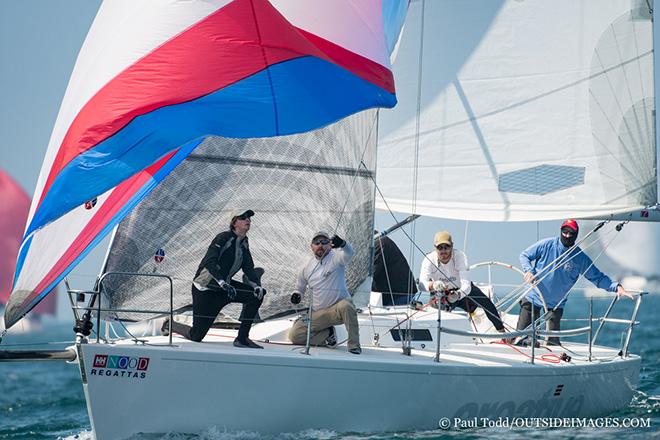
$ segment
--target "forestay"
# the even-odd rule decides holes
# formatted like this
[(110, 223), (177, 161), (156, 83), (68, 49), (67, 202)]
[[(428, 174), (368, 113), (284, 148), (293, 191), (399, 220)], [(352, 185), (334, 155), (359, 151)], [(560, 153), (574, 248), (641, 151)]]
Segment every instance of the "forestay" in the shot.
[[(400, 104), (392, 111), (382, 112), (378, 159), (378, 183), (391, 209), (439, 217), (488, 221), (548, 219), (597, 216), (636, 210), (657, 202), (653, 67), (652, 25), (648, 2), (625, 0), (577, 0), (534, 1), (452, 0), (444, 1), (419, 1), (411, 4), (394, 68)], [(419, 170), (415, 188), (415, 164)], [(377, 198), (379, 209), (386, 205)]]

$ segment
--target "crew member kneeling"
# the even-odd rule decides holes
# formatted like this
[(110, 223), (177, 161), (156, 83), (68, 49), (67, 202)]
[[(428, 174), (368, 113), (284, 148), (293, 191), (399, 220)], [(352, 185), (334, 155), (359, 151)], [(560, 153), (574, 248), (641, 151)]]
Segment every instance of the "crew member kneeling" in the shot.
[[(350, 352), (354, 354), (360, 354), (359, 333), (357, 311), (346, 286), (345, 275), (346, 266), (353, 256), (354, 251), (351, 245), (336, 235), (331, 238), (327, 232), (319, 231), (314, 235), (310, 246), (314, 256), (304, 267), (298, 277), (296, 289), (292, 295), (291, 302), (297, 304), (301, 301), (301, 297), (307, 287), (312, 290), (311, 345), (332, 346), (338, 344), (333, 325), (345, 324), (348, 334), (348, 347)], [(289, 339), (295, 344), (306, 344), (308, 323), (299, 318), (294, 324), (289, 333)]]

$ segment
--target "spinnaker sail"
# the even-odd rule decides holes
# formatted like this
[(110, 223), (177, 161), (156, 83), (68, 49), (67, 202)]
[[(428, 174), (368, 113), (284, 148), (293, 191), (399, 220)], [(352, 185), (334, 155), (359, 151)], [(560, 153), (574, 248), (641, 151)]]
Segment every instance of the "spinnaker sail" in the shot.
[(52, 134), (35, 193), (17, 263), (13, 291), (4, 316), (8, 328), (33, 307), (98, 242), (209, 135), (243, 138), (289, 135), (318, 128), (365, 109), (394, 106), (396, 101), (389, 59), (391, 45), (396, 41), (407, 2), (348, 0), (339, 2), (280, 0), (227, 0), (193, 1), (114, 0), (103, 3), (80, 52)]

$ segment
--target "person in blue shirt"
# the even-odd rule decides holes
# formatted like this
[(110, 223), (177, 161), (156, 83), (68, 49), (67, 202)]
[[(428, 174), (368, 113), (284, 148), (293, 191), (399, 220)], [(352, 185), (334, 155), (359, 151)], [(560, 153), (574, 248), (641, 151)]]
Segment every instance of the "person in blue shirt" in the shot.
[[(549, 330), (560, 330), (560, 323), (567, 297), (567, 292), (574, 286), (581, 274), (599, 288), (632, 298), (631, 294), (619, 283), (611, 279), (597, 268), (592, 261), (578, 246), (574, 246), (579, 232), (578, 222), (569, 218), (562, 223), (559, 237), (543, 239), (523, 251), (520, 255), (520, 262), (524, 275), (525, 282), (536, 287), (536, 289), (529, 287), (529, 292), (520, 302), (520, 312), (517, 325), (518, 330), (525, 329), (546, 310), (550, 313), (545, 317), (549, 324)], [(559, 345), (559, 338), (551, 337), (548, 341), (548, 345)]]

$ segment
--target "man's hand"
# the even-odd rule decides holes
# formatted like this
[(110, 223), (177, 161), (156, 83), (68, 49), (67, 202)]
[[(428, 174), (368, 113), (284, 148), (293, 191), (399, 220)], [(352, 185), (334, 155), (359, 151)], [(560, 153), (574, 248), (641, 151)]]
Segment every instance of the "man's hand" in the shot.
[(622, 296), (625, 296), (631, 299), (634, 299), (634, 295), (630, 292), (626, 290), (623, 286), (619, 284), (617, 287), (617, 289), (616, 293), (619, 298)]
[(299, 304), (301, 301), (301, 294), (298, 292), (293, 292), (290, 300), (292, 304)]
[(230, 284), (223, 280), (220, 284), (219, 284), (222, 289), (226, 291), (229, 299), (233, 301), (236, 297), (236, 289)]
[(451, 304), (455, 303), (459, 299), (459, 295), (458, 291), (455, 290), (451, 290), (447, 292), (446, 296), (447, 302)]
[(336, 235), (334, 235), (331, 239), (332, 244), (332, 248), (342, 248), (346, 245), (346, 241), (341, 238), (340, 236)]
[(432, 282), (432, 291), (436, 291), (441, 292), (448, 290), (449, 286), (443, 281), (439, 280)]
[(531, 272), (526, 272), (524, 275), (524, 279), (526, 283), (531, 284), (535, 284), (537, 281), (536, 276)]
[(254, 291), (253, 293), (256, 298), (260, 301), (261, 301), (266, 293), (266, 291), (263, 287), (259, 286), (255, 286), (257, 287), (254, 287)]

